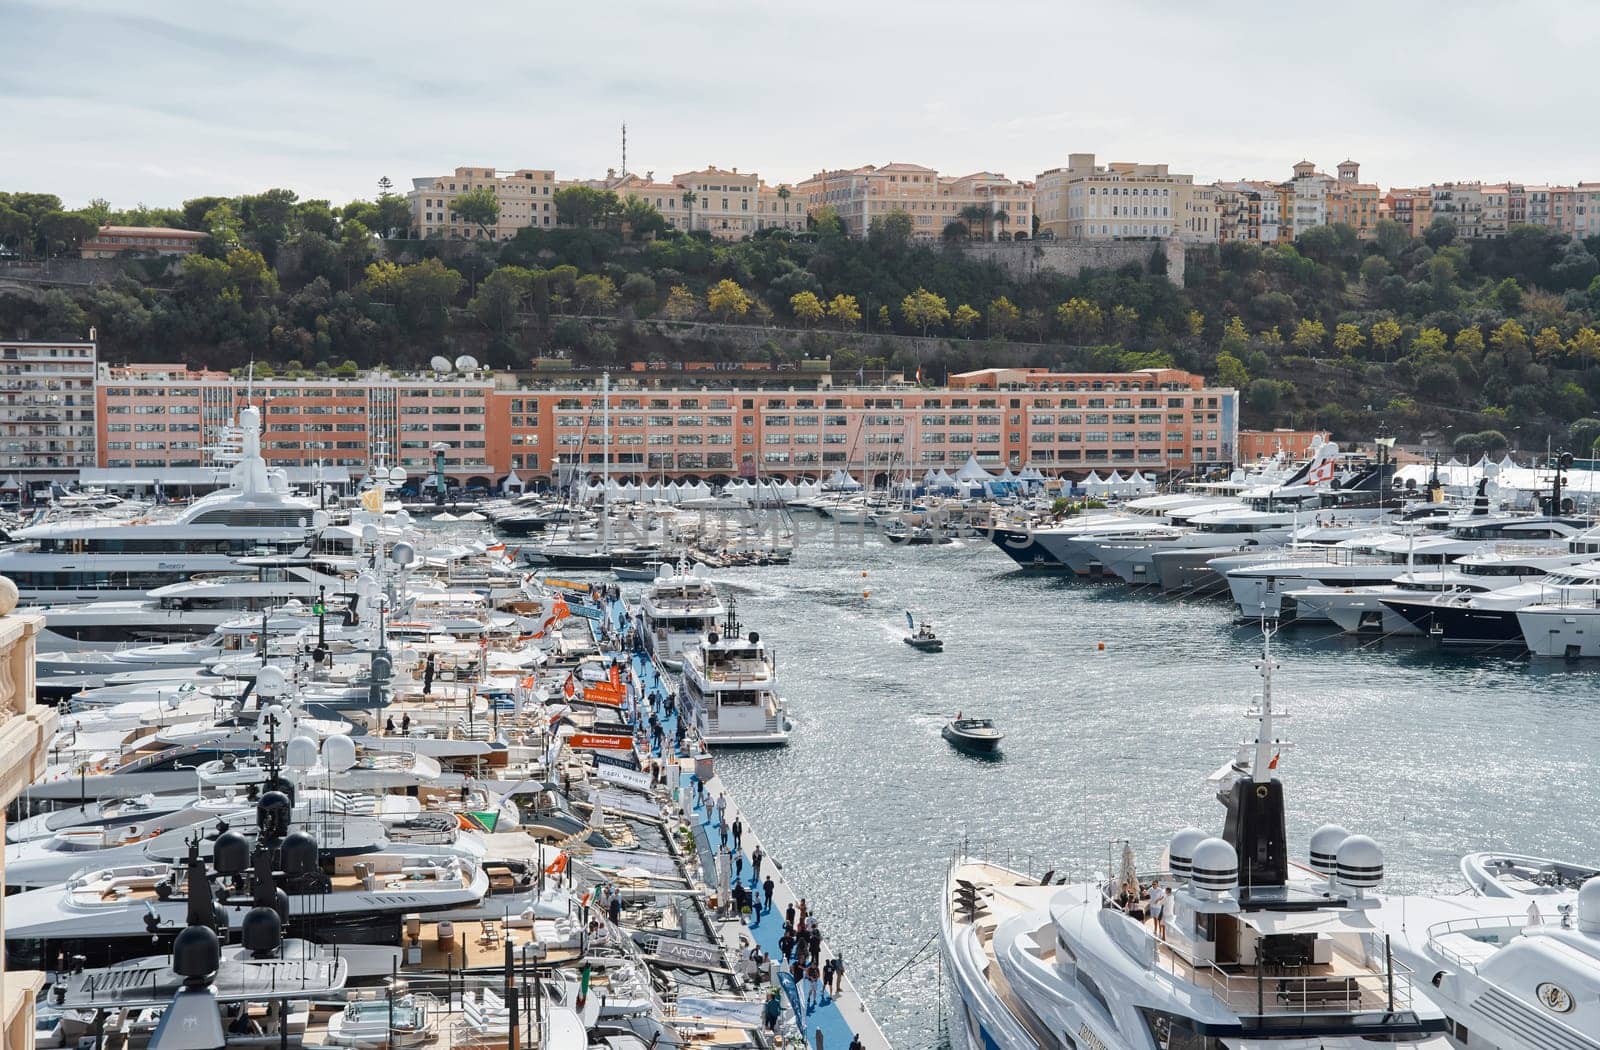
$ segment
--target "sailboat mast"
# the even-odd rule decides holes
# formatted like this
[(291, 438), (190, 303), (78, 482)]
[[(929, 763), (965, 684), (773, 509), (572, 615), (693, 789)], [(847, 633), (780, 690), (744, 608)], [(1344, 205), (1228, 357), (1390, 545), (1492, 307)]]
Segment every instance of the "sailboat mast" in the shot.
[(609, 456), (610, 452), (609, 435), (609, 372), (602, 374), (602, 442), (603, 446), (602, 467), (602, 552), (609, 552), (610, 528), (609, 503)]

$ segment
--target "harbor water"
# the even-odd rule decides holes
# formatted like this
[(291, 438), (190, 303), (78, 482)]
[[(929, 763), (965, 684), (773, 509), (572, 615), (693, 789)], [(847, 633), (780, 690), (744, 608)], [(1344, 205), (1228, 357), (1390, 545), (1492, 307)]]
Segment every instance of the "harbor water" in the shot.
[[(869, 535), (864, 543), (801, 543), (790, 566), (711, 571), (736, 599), (740, 621), (776, 648), (780, 686), (798, 726), (788, 748), (717, 754), (717, 769), (798, 892), (806, 896), (861, 993), (896, 1048), (915, 1050), (946, 1044), (945, 1003), (936, 940), (941, 879), (949, 858), (964, 845), (1029, 870), (1084, 876), (1105, 870), (1116, 839), (1130, 838), (1141, 867), (1154, 866), (1170, 833), (1188, 824), (1220, 832), (1222, 810), (1205, 781), (1251, 733), (1244, 715), (1260, 684), (1261, 631), (1235, 624), (1222, 601), (1179, 601), (1055, 577), (1024, 575), (981, 538), (937, 548), (887, 546)], [(1275, 638), (1274, 700), (1292, 716), (1280, 728), (1292, 743), (1279, 762), (1288, 800), (1292, 856), (1303, 857), (1309, 832), (1330, 821), (1375, 838), (1385, 850), (1390, 891), (1447, 891), (1461, 884), (1456, 865), (1462, 852), (1491, 847), (1590, 862), (1600, 861), (1600, 781), (1593, 766), (1600, 747), (1600, 666), (1440, 653), (1423, 639), (1362, 643), (1310, 626)], [(956, 711), (994, 718), (1006, 734), (1003, 759), (987, 761), (959, 755), (940, 738), (940, 727)], [(907, 610), (932, 622), (947, 642), (942, 655), (920, 654), (904, 644)]]

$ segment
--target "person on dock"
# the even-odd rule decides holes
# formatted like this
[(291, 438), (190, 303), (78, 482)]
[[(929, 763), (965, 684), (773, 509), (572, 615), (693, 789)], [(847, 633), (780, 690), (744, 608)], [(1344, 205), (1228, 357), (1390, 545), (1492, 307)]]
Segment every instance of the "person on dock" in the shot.
[(401, 731), (403, 735), (409, 736), (411, 721), (409, 713), (403, 713), (401, 723)]
[(778, 991), (774, 990), (769, 993), (763, 1008), (763, 1019), (766, 1030), (770, 1033), (775, 1033), (782, 1013), (782, 1006)]
[(832, 984), (835, 966), (835, 960), (831, 958), (824, 962), (822, 969), (822, 984), (824, 1005), (831, 1001)]
[(792, 930), (795, 928), (795, 923), (797, 915), (796, 905), (792, 902), (787, 907), (785, 913), (785, 920), (786, 928)]
[(833, 995), (836, 999), (842, 989), (845, 971), (845, 962), (841, 953), (834, 958), (833, 985)]
[(435, 664), (435, 653), (429, 652), (426, 658), (424, 670), (424, 695), (431, 694), (436, 671)]
[(858, 1034), (853, 1033), (851, 1042), (849, 1045), (848, 1050), (864, 1050), (864, 1046)]
[(721, 847), (726, 850), (728, 843), (729, 828), (722, 811), (719, 807), (717, 814), (717, 829), (720, 837)]
[(813, 956), (805, 969), (805, 998), (808, 1014), (817, 1008), (820, 986), (820, 971)]
[(734, 847), (736, 851), (741, 849), (743, 826), (742, 819), (736, 816), (731, 827)]
[(779, 948), (786, 962), (791, 958), (795, 943), (795, 937), (791, 926), (786, 924), (782, 935), (779, 940)]
[(772, 905), (775, 883), (770, 875), (763, 881), (762, 885), (764, 896), (765, 910), (770, 912)]
[(752, 870), (752, 883), (761, 879), (761, 866), (765, 856), (764, 851), (758, 843), (754, 848), (751, 856)]
[[(742, 853), (737, 852), (737, 832), (735, 832), (735, 852), (733, 853), (734, 875), (735, 882), (742, 885), (743, 881), (742, 877), (744, 862), (744, 857)], [(735, 823), (735, 828), (739, 827), (737, 819)]]

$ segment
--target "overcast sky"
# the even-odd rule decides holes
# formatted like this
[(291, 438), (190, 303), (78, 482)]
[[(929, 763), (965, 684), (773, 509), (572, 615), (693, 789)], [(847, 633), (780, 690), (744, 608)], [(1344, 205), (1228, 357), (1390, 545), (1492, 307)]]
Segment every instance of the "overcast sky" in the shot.
[(711, 164), (757, 171), (770, 181), (798, 180), (822, 168), (911, 160), (953, 175), (986, 169), (1028, 179), (1079, 150), (1106, 160), (1162, 162), (1201, 178), (1284, 178), (1302, 156), (1328, 170), (1348, 156), (1363, 162), (1363, 178), (1387, 186), (1456, 179), (1566, 183), (1600, 177), (1593, 71), (1600, 7), (1589, 0), (1302, 4), (1155, 0), (943, 0), (588, 2), (355, 3), (351, 0), (140, 0), (0, 0), (0, 189), (57, 192), (72, 206), (103, 196), (117, 206), (175, 204), (191, 196), (290, 187), (305, 197), (370, 197), (380, 175), (406, 189), (412, 177), (445, 173), (458, 164), (554, 168), (559, 177), (595, 177), (620, 164), (619, 124), (628, 122), (628, 167), (662, 176)]

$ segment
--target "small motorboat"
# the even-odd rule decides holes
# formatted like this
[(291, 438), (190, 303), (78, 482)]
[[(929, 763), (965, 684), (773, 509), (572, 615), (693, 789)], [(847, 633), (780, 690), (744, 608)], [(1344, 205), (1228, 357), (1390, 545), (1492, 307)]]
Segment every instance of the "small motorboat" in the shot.
[(965, 718), (959, 714), (943, 727), (942, 735), (954, 748), (969, 754), (984, 756), (997, 755), (1003, 735), (994, 725), (991, 719), (983, 718)]
[[(907, 645), (921, 652), (934, 653), (943, 652), (943, 641), (935, 633), (931, 624), (925, 621), (918, 627), (914, 627), (913, 633), (903, 639)], [(908, 621), (911, 619), (908, 613)]]
[(657, 561), (649, 561), (640, 566), (614, 566), (610, 572), (616, 580), (624, 582), (650, 582), (656, 580), (660, 567), (665, 562)]

